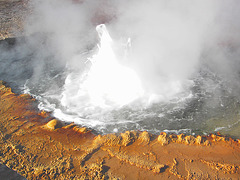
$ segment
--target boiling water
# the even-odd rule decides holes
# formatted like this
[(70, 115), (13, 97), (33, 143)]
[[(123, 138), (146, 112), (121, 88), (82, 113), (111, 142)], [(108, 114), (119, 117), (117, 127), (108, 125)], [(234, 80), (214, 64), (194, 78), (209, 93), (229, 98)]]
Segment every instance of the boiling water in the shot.
[[(222, 78), (202, 61), (199, 70), (189, 79), (181, 82), (177, 81), (167, 82), (168, 93), (164, 94), (155, 94), (148, 92), (143, 88), (141, 80), (133, 69), (121, 64), (116, 56), (112, 47), (112, 40), (104, 25), (99, 25), (97, 29), (100, 39), (98, 47), (76, 55), (73, 59), (81, 64), (81, 68), (77, 68), (68, 64), (56, 64), (54, 60), (54, 53), (43, 57), (29, 47), (28, 43), (21, 41), (20, 46), (9, 45), (6, 41), (1, 43), (1, 48), (2, 52), (0, 58), (1, 67), (0, 72), (1, 79), (8, 82), (15, 92), (22, 93), (29, 93), (39, 101), (39, 108), (43, 110), (52, 112), (54, 116), (63, 121), (72, 122), (91, 128), (100, 133), (122, 132), (126, 130), (138, 130), (142, 131), (146, 130), (152, 133), (156, 134), (162, 131), (172, 133), (203, 134), (217, 131), (239, 137), (239, 126), (240, 122), (239, 117), (240, 104), (236, 95), (226, 79)], [(129, 47), (125, 46), (130, 42), (130, 38), (127, 43), (122, 47), (127, 54)], [(34, 59), (40, 59), (44, 59), (44, 63), (37, 63)], [(36, 73), (38, 66), (42, 66), (42, 72)]]

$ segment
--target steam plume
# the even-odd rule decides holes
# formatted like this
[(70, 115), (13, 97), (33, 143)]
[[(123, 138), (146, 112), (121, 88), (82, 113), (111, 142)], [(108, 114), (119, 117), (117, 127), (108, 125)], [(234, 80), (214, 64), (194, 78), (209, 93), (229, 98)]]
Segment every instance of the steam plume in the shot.
[[(239, 27), (240, 23), (237, 19), (238, 15), (239, 2), (235, 0), (192, 1), (188, 0), (177, 1), (155, 0), (145, 1), (141, 0), (121, 1), (102, 0), (97, 2), (92, 0), (80, 2), (63, 0), (57, 0), (49, 1), (44, 0), (40, 1), (31, 1), (35, 11), (30, 18), (26, 27), (26, 34), (43, 33), (47, 34), (47, 43), (40, 54), (40, 58), (46, 56), (47, 53), (53, 53), (57, 62), (66, 63), (74, 67), (79, 66), (81, 69), (81, 62), (71, 61), (76, 54), (87, 49), (91, 49), (96, 43), (96, 38), (95, 25), (105, 22), (110, 29), (110, 33), (117, 42), (120, 38), (132, 38), (132, 47), (130, 56), (127, 61), (122, 61), (122, 63), (132, 67), (140, 76), (146, 89), (152, 93), (160, 94), (170, 96), (182, 90), (185, 82), (197, 71), (204, 52), (208, 52), (208, 59), (206, 63), (218, 72), (227, 77), (231, 77), (237, 70), (235, 61), (238, 61), (239, 47)], [(229, 46), (234, 46), (235, 50), (231, 53), (225, 48), (232, 48)], [(40, 46), (36, 42), (35, 45)]]

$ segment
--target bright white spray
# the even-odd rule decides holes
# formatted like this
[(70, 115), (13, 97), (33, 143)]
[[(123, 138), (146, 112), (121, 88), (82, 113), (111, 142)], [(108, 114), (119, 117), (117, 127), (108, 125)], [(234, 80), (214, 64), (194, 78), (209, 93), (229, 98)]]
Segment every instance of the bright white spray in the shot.
[(130, 103), (139, 98), (143, 95), (143, 91), (140, 80), (135, 72), (131, 69), (120, 64), (118, 59), (115, 54), (112, 47), (112, 40), (107, 30), (105, 25), (101, 24), (96, 27), (96, 29), (100, 38), (100, 42), (98, 52), (94, 55), (89, 60), (92, 64), (89, 71), (84, 74), (72, 73), (69, 74), (66, 80), (65, 86), (64, 88), (63, 97), (61, 101), (62, 105), (74, 111), (79, 110), (80, 112), (84, 112), (98, 108), (110, 109), (117, 108)]

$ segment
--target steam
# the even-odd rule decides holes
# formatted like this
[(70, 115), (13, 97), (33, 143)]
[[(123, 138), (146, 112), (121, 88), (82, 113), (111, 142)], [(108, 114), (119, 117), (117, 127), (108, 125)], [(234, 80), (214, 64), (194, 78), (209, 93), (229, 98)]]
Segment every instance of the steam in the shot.
[(217, 16), (215, 17), (215, 21), (209, 27), (208, 33), (205, 34), (205, 40), (203, 48), (204, 59), (202, 61), (207, 64), (210, 69), (218, 76), (227, 82), (227, 86), (229, 86), (231, 93), (232, 93), (238, 96), (239, 92), (239, 79), (240, 45), (240, 36), (239, 32), (240, 28), (240, 22), (236, 18), (240, 13), (238, 9), (240, 6), (240, 2), (233, 0), (229, 1), (221, 1), (221, 2)]
[[(111, 1), (107, 0), (95, 1), (85, 1), (81, 2), (77, 1), (58, 0), (48, 1), (44, 0), (40, 1), (35, 0), (31, 2), (34, 10), (26, 25), (26, 34), (42, 33), (46, 36), (44, 40), (45, 45), (39, 55), (39, 61), (50, 54), (54, 54), (55, 63), (66, 63), (74, 68), (77, 67), (81, 70), (84, 60), (76, 60), (75, 56), (83, 52), (92, 49), (97, 43), (97, 36), (95, 30), (96, 25), (102, 23), (106, 23), (111, 35), (118, 44), (122, 39), (130, 37), (132, 41), (131, 53), (127, 59), (120, 62), (134, 69), (141, 78), (144, 88), (150, 93), (161, 95), (166, 98), (175, 95), (183, 90), (185, 86), (189, 86), (189, 80), (193, 74), (198, 70), (200, 61), (204, 51), (210, 51), (209, 54), (212, 54), (207, 63), (215, 68), (217, 67), (217, 71), (226, 75), (232, 74), (232, 69), (236, 67), (229, 62), (228, 53), (223, 51), (231, 45), (238, 49), (239, 37), (238, 38), (239, 22), (237, 22), (239, 2), (233, 0), (229, 1), (219, 1), (215, 0), (209, 1), (193, 1), (187, 0), (178, 2), (162, 0), (159, 1), (153, 0), (147, 2), (142, 0), (122, 1)], [(42, 39), (31, 39), (38, 48)], [(37, 74), (42, 71), (40, 67), (35, 70)], [(238, 52), (234, 52), (234, 57), (237, 57)]]
[[(63, 0), (57, 1), (58, 0), (49, 1), (44, 0), (40, 1), (35, 0), (37, 1), (32, 1), (31, 5), (32, 5), (34, 10), (31, 16), (27, 21), (26, 26), (26, 34), (29, 35), (37, 34), (36, 36), (37, 38), (30, 38), (30, 41), (36, 45), (43, 44), (45, 46), (40, 46), (44, 50), (39, 54), (42, 56), (48, 55), (54, 53), (54, 57), (58, 63), (65, 63), (71, 59), (75, 55), (81, 51), (89, 46), (93, 43), (94, 36), (92, 34), (93, 26), (91, 23), (91, 9), (94, 8), (92, 4), (88, 4), (84, 3), (80, 4), (76, 4), (70, 1)], [(43, 36), (38, 39), (41, 34)]]
[[(113, 40), (113, 48), (119, 62), (123, 65), (130, 68), (137, 73), (141, 80), (145, 93), (152, 97), (153, 101), (164, 101), (169, 99), (188, 89), (192, 86), (192, 78), (199, 70), (202, 64), (207, 64), (214, 72), (218, 73), (226, 79), (237, 78), (238, 74), (238, 68), (239, 42), (239, 22), (233, 17), (238, 17), (238, 10), (239, 4), (236, 0), (226, 1), (222, 0), (202, 1), (189, 1), (191, 0), (180, 1), (152, 0), (147, 2), (143, 0), (119, 1), (102, 0), (97, 2), (92, 0), (88, 1), (77, 1), (57, 0), (49, 1), (43, 0), (39, 1), (35, 0), (30, 2), (34, 10), (26, 24), (26, 34), (31, 35), (36, 34), (28, 39), (30, 46), (36, 49), (34, 70), (32, 82), (38, 82), (39, 78), (46, 67), (46, 62), (51, 61), (54, 66), (59, 66), (63, 67), (67, 64), (69, 71), (82, 72), (86, 67), (86, 59), (90, 57), (97, 52), (96, 47), (98, 43), (97, 33), (95, 30), (96, 25), (105, 23)], [(127, 58), (122, 57), (124, 49), (122, 44), (126, 42), (127, 38), (131, 38), (131, 48)]]
[(112, 48), (112, 40), (104, 24), (102, 24), (97, 26), (96, 31), (97, 29), (100, 39), (101, 39), (98, 52), (92, 57), (88, 59), (91, 64), (90, 70), (80, 74), (75, 72), (70, 73), (67, 77), (65, 83), (63, 95), (61, 102), (64, 106), (71, 109), (71, 111), (81, 112), (89, 108), (96, 107), (111, 109), (128, 104), (135, 100), (141, 96), (143, 92), (140, 81), (135, 72), (130, 69), (119, 64), (114, 52)]
[(218, 3), (203, 1), (199, 2), (195, 1), (148, 1), (132, 1), (128, 3), (125, 1), (119, 9), (119, 17), (113, 26), (113, 32), (123, 32), (128, 36), (132, 37), (132, 57), (130, 58), (132, 61), (133, 67), (137, 67), (140, 75), (144, 81), (146, 88), (153, 93), (164, 95), (165, 94), (173, 95), (182, 90), (183, 83), (196, 71), (202, 51), (205, 35), (208, 31), (208, 27), (212, 24), (217, 13)]
[[(24, 33), (26, 37), (18, 39), (15, 47), (10, 49), (1, 44), (0, 51), (1, 68), (0, 75), (3, 80), (14, 82), (18, 85), (24, 87), (24, 90), (38, 96), (41, 108), (54, 111), (56, 116), (65, 120), (84, 122), (88, 119), (88, 125), (94, 124), (99, 125), (105, 124), (105, 119), (140, 119), (144, 117), (151, 117), (155, 120), (164, 119), (164, 112), (168, 113), (168, 109), (158, 110), (159, 115), (155, 110), (142, 111), (157, 104), (187, 101), (186, 99), (193, 99), (200, 95), (212, 94), (211, 99), (203, 101), (204, 107), (197, 105), (196, 109), (209, 107), (221, 104), (222, 97), (232, 95), (239, 98), (240, 86), (239, 80), (240, 60), (240, 23), (238, 19), (240, 15), (240, 2), (236, 0), (151, 0), (147, 1), (141, 0), (85, 0), (30, 0), (32, 12), (26, 20)], [(118, 115), (123, 109), (124, 115), (116, 118), (111, 115), (101, 116), (107, 109), (115, 109)], [(103, 36), (110, 40), (107, 44), (108, 49), (104, 51)], [(130, 112), (135, 108), (142, 109), (137, 112)], [(99, 124), (94, 120), (103, 119)], [(124, 111), (126, 106), (132, 110)], [(98, 58), (102, 51), (104, 56)], [(97, 93), (99, 98), (93, 98)], [(169, 105), (173, 109), (178, 107)], [(106, 27), (106, 31), (101, 27)]]

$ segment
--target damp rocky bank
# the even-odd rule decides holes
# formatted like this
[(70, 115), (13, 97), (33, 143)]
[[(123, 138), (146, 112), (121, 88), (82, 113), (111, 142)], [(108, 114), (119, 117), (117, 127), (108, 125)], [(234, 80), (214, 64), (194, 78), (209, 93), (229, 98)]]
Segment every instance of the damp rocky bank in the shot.
[(147, 132), (133, 131), (127, 131), (123, 133), (117, 134), (97, 135), (89, 129), (72, 124), (66, 124), (56, 119), (46, 112), (37, 110), (37, 101), (30, 96), (23, 94), (22, 95), (14, 94), (11, 90), (5, 83), (1, 81), (0, 86), (0, 133), (0, 161), (9, 167), (28, 179), (168, 179), (176, 179), (180, 178), (185, 179), (225, 179), (229, 178), (236, 179), (240, 176), (240, 141), (229, 137), (225, 137), (218, 134), (213, 134), (206, 136), (186, 136), (183, 134), (178, 135), (162, 133), (158, 135), (153, 135)]

